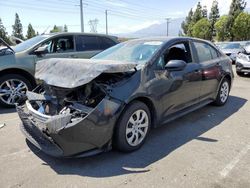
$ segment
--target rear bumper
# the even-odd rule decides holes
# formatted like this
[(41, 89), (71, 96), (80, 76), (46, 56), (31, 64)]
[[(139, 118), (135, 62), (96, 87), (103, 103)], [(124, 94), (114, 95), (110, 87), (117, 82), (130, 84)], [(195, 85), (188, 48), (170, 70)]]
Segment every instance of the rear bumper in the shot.
[(64, 121), (61, 119), (55, 119), (41, 115), (39, 112), (33, 111), (27, 108), (27, 104), (21, 106), (17, 106), (17, 111), (22, 122), (20, 126), (21, 130), (28, 140), (34, 145), (45, 153), (52, 156), (57, 157), (80, 157), (92, 155), (107, 150), (111, 148), (111, 142), (113, 133), (113, 129), (116, 121), (119, 116), (121, 109), (121, 103), (117, 101), (112, 101), (104, 99), (92, 112), (85, 117), (80, 120), (76, 122), (66, 124), (62, 123), (59, 123)]

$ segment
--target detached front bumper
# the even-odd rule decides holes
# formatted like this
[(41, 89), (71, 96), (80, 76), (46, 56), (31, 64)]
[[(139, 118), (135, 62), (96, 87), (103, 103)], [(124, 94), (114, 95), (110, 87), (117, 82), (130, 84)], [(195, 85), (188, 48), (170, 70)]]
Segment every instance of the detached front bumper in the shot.
[(53, 116), (49, 116), (42, 114), (34, 109), (32, 107), (28, 101), (24, 105), (16, 107), (20, 118), (22, 122), (20, 126), (22, 131), (28, 140), (45, 153), (52, 156), (59, 157), (78, 157), (92, 155), (106, 150), (111, 148), (111, 142), (115, 123), (122, 109), (122, 103), (117, 100), (111, 100), (104, 98), (99, 104), (88, 113), (85, 117), (73, 122), (70, 119), (67, 115)]

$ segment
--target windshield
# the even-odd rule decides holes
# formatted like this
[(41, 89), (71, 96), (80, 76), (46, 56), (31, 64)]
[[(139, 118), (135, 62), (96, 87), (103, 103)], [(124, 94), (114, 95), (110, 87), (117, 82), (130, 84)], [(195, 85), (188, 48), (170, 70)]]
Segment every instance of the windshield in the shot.
[(164, 43), (161, 41), (129, 41), (127, 42), (121, 43), (102, 52), (92, 58), (93, 59), (116, 60), (114, 61), (117, 61), (134, 62), (139, 64), (143, 64), (150, 60), (157, 50), (159, 50), (161, 46)]
[(41, 35), (34, 37), (23, 42), (19, 44), (14, 47), (13, 48), (15, 52), (20, 52), (26, 50), (35, 45), (41, 41), (49, 37), (47, 36), (49, 35)]
[(241, 47), (240, 43), (229, 43), (224, 45), (223, 44), (222, 49), (240, 49)]

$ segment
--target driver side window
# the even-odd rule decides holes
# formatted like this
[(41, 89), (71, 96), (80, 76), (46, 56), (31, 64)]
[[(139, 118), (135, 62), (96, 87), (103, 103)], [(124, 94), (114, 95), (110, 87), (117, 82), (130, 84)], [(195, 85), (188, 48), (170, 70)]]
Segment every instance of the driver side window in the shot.
[(67, 36), (63, 37), (58, 37), (47, 41), (41, 44), (39, 47), (44, 47), (45, 51), (46, 54), (57, 53), (63, 53), (70, 52), (74, 51), (74, 43), (73, 36)]
[(189, 43), (190, 42), (180, 42), (182, 43), (177, 43), (173, 45), (169, 48), (166, 51), (159, 59), (157, 63), (157, 66), (163, 69), (168, 62), (172, 60), (182, 60), (186, 62), (187, 63), (191, 63), (193, 62), (190, 48)]

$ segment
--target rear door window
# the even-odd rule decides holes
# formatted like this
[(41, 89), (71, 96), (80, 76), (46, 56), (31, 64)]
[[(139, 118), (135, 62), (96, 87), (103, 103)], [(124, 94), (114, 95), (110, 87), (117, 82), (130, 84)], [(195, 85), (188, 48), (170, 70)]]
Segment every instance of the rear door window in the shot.
[(214, 48), (209, 45), (205, 43), (199, 42), (194, 42), (194, 45), (196, 49), (198, 57), (200, 62), (203, 62), (211, 60), (218, 58), (218, 52)]
[(80, 35), (76, 36), (76, 50), (79, 51), (84, 51), (99, 50), (100, 48), (99, 42), (96, 36), (87, 36)]

